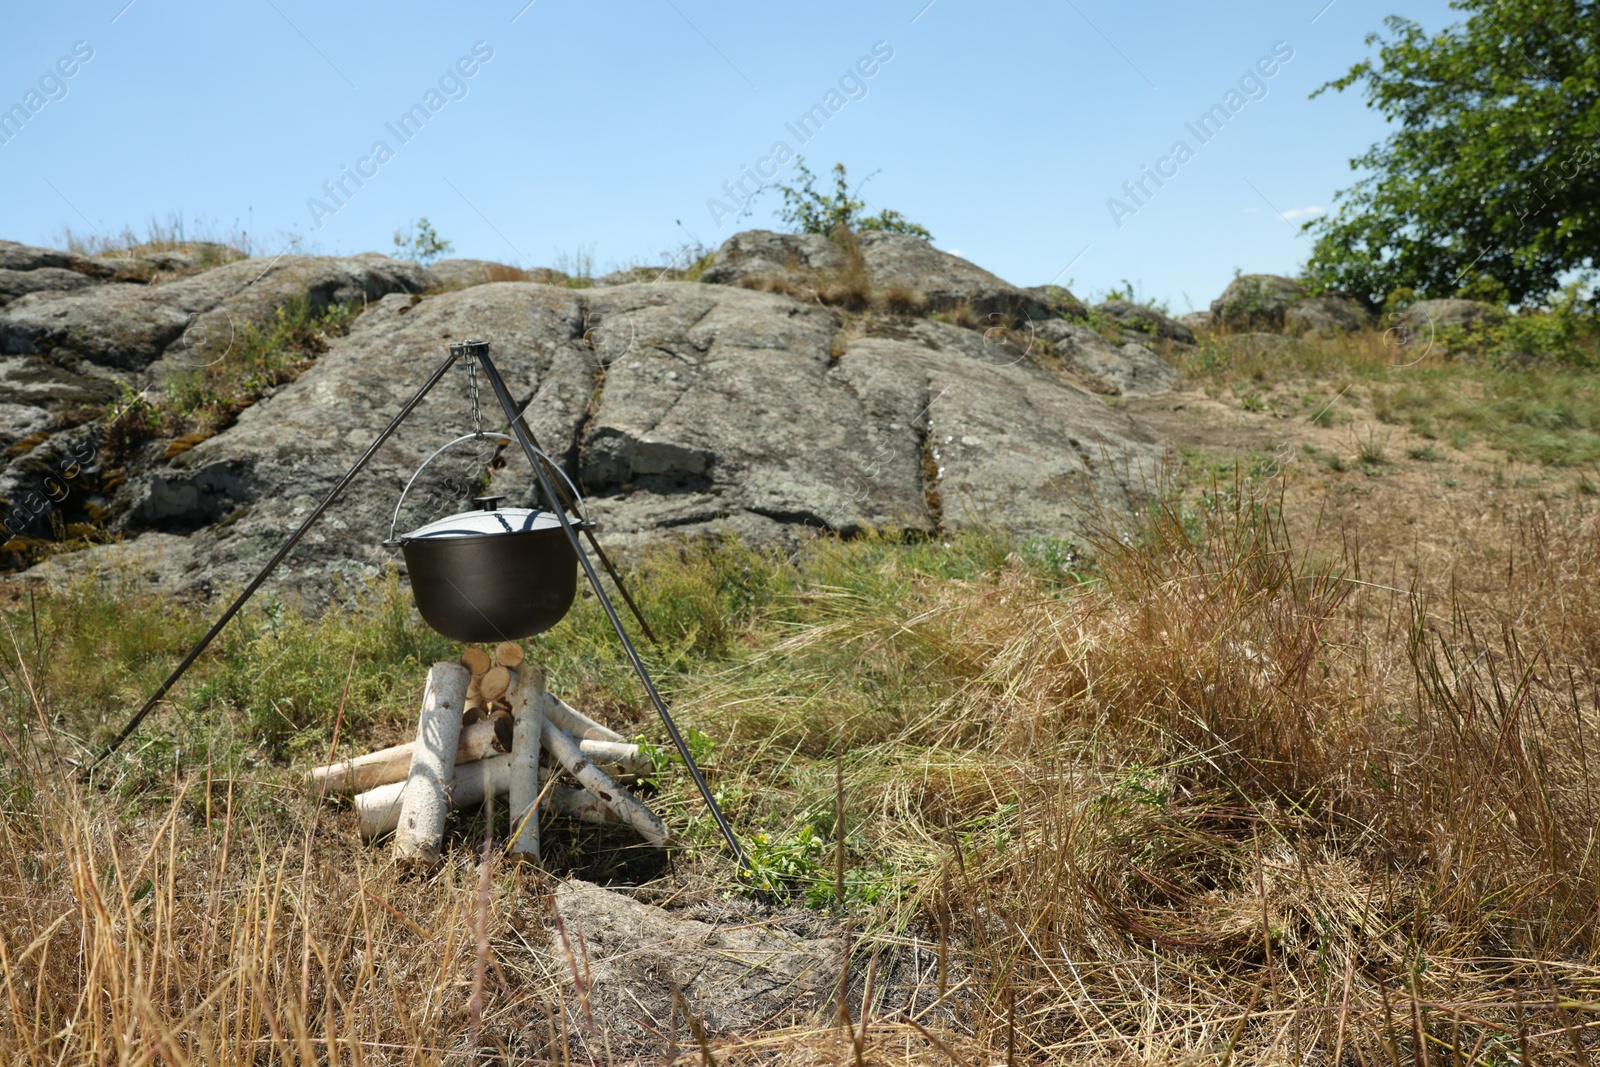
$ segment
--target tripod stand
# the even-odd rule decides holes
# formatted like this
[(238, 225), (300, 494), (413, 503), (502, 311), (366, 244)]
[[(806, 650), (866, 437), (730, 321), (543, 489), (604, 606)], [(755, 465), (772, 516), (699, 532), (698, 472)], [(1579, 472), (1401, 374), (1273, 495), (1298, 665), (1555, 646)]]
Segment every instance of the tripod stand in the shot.
[[(368, 448), (248, 584), (120, 732), (95, 759), (91, 771), (113, 753), (134, 731), (186, 672), (397, 429), (459, 359), (476, 360), (533, 469), (541, 491), (561, 525), (583, 571), (635, 671), (722, 834), (742, 869), (750, 870), (749, 861), (715, 801), (712, 792), (631, 641), (566, 510), (572, 502), (543, 462), (539, 448), (490, 356), (489, 342), (470, 340), (449, 345), (449, 353), (410, 400), (399, 411)], [(590, 530), (584, 530), (592, 547), (646, 632), (647, 624)]]

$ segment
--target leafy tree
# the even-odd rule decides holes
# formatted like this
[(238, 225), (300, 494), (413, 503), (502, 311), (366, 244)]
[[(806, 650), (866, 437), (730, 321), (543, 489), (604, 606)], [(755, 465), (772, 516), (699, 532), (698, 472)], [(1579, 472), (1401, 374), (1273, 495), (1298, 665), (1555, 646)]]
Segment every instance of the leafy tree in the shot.
[(394, 234), (395, 257), (409, 259), (425, 266), (453, 249), (453, 243), (447, 239), (442, 239), (426, 217), (421, 217), (405, 231), (397, 229)]
[(1600, 260), (1600, 4), (1592, 0), (1454, 0), (1452, 7), (1470, 12), (1465, 22), (1428, 37), (1416, 22), (1396, 16), (1385, 20), (1390, 36), (1369, 35), (1367, 45), (1381, 44), (1376, 60), (1368, 58), (1312, 95), (1362, 84), (1368, 105), (1400, 128), (1350, 164), (1372, 172), (1339, 195), (1338, 213), (1306, 224), (1318, 236), (1306, 273), (1318, 287), (1348, 289), (1380, 304), (1387, 293), (1406, 286), (1425, 296), (1477, 295), (1517, 302), (1535, 301), (1561, 288), (1563, 271), (1592, 272)]
[(841, 227), (849, 231), (877, 231), (907, 234), (931, 241), (933, 235), (924, 227), (908, 220), (898, 212), (885, 209), (874, 215), (863, 215), (866, 201), (851, 197), (844, 163), (836, 163), (833, 169), (835, 189), (831, 196), (815, 190), (815, 177), (804, 164), (803, 157), (797, 156), (794, 164), (800, 176), (798, 187), (778, 183), (785, 204), (777, 213), (795, 232), (820, 234), (831, 236)]

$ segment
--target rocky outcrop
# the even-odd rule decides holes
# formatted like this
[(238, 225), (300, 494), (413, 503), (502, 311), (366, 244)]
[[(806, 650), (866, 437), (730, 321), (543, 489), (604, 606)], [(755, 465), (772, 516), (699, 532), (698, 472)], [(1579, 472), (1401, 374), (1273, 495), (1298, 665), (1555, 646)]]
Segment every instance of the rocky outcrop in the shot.
[(858, 248), (846, 249), (820, 235), (748, 231), (727, 240), (701, 278), (703, 282), (828, 297), (830, 289), (844, 282), (849, 291), (869, 290), (871, 296), (903, 308), (930, 311), (960, 310), (989, 325), (1012, 326), (1059, 317), (1058, 302), (1069, 307), (1077, 303), (1064, 289), (1055, 301), (1042, 292), (1021, 289), (961, 258), (939, 250), (918, 237), (870, 231), (857, 235)]
[[(966, 313), (931, 318), (885, 312), (853, 317), (813, 300), (736, 285), (659, 280), (576, 289), (530, 281), (475, 281), (482, 264), (461, 264), (462, 288), (441, 287), (439, 273), (375, 256), (244, 261), (158, 285), (98, 284), (72, 292), (33, 292), (0, 312), (10, 354), (0, 358), (0, 409), (15, 458), (0, 474), (0, 496), (20, 498), (54, 471), (92, 462), (100, 426), (64, 417), (63, 397), (102, 404), (124, 384), (159, 393), (165, 372), (190, 352), (185, 331), (261, 320), (285, 300), (366, 302), (367, 307), (295, 381), (272, 388), (215, 436), (138, 445), (114, 490), (92, 498), (93, 509), (123, 542), (57, 557), (37, 572), (54, 578), (123, 569), (171, 591), (204, 594), (244, 583), (276, 550), (445, 355), (449, 340), (488, 339), (504, 378), (543, 446), (582, 489), (606, 539), (621, 550), (664, 532), (790, 542), (807, 531), (848, 535), (876, 528), (925, 535), (979, 525), (1004, 527), (1019, 536), (1078, 537), (1096, 509), (1129, 509), (1155, 481), (1161, 445), (1134, 420), (1074, 383), (1091, 381), (1099, 391), (1141, 396), (1171, 388), (1177, 373), (1146, 347), (1106, 339), (978, 268), (899, 235), (864, 235), (860, 259), (891, 285), (918, 285), (927, 302), (959, 299)], [(401, 488), (431, 450), (472, 428), (463, 367), (427, 399), (278, 573), (277, 590), (315, 605), (400, 558), (382, 547)], [(535, 490), (523, 456), (468, 440), (431, 465), (412, 490), (397, 521), (402, 530), (464, 507), (484, 484), (516, 503), (533, 503)], [(837, 253), (830, 242), (754, 234), (728, 242), (725, 270), (752, 268), (796, 244), (818, 265)], [(504, 427), (484, 390), (486, 427)], [(986, 315), (1023, 326), (995, 331)]]
[(1150, 307), (1119, 299), (1105, 301), (1095, 306), (1095, 310), (1125, 327), (1153, 336), (1185, 344), (1195, 344), (1195, 334), (1187, 326)]
[(814, 234), (788, 234), (754, 229), (733, 235), (720, 248), (700, 279), (705, 283), (759, 288), (769, 282), (780, 281), (798, 287), (811, 283), (818, 275), (838, 270), (844, 266), (844, 257), (829, 238)]
[(1300, 283), (1290, 278), (1266, 274), (1249, 274), (1236, 277), (1218, 298), (1211, 303), (1210, 310), (1215, 324), (1233, 330), (1280, 330), (1284, 327), (1286, 310), (1306, 294)]
[(0, 310), (0, 350), (7, 354), (45, 356), (59, 363), (80, 362), (123, 371), (142, 371), (173, 348), (186, 348), (195, 336), (223, 337), (248, 323), (260, 321), (291, 299), (304, 299), (316, 310), (337, 302), (363, 303), (395, 291), (422, 292), (431, 282), (419, 266), (372, 254), (341, 259), (326, 257), (281, 257), (271, 261), (245, 260), (159, 285), (117, 284), (65, 293), (32, 293)]
[(1086, 317), (1088, 313), (1087, 307), (1066, 288), (1052, 284), (1040, 286), (1028, 287), (1024, 291), (1038, 299), (1053, 310), (1058, 316), (1073, 319), (1081, 319)]
[[(142, 555), (125, 545), (116, 551), (129, 567), (185, 558), (161, 573), (192, 593), (239, 585), (259, 567), (391, 417), (454, 338), (484, 337), (543, 446), (586, 488), (591, 511), (612, 543), (624, 545), (659, 531), (730, 533), (770, 542), (806, 529), (851, 533), (875, 527), (924, 533), (994, 524), (1024, 535), (1075, 537), (1095, 505), (1126, 509), (1154, 482), (1160, 444), (1129, 417), (1055, 377), (1028, 354), (977, 331), (925, 320), (843, 336), (835, 312), (777, 294), (675, 281), (578, 291), (531, 283), (493, 283), (422, 298), (394, 294), (377, 302), (299, 379), (244, 412), (234, 427), (128, 480), (114, 505), (129, 536), (163, 535), (160, 552)], [(315, 603), (330, 595), (337, 581), (371, 575), (396, 557), (381, 547), (400, 488), (429, 450), (471, 427), (461, 371), (424, 404), (280, 572), (279, 588)], [(468, 443), (430, 467), (400, 516), (401, 528), (464, 507), (486, 462), (495, 467), (492, 488), (519, 503), (533, 491), (524, 459)], [(102, 569), (107, 549), (58, 558), (46, 574)], [(168, 538), (189, 531), (186, 556)]]
[(1170, 392), (1182, 380), (1179, 371), (1147, 347), (1134, 341), (1113, 342), (1087, 326), (1063, 320), (1053, 320), (1038, 327), (1040, 336), (1050, 341), (1056, 354), (1092, 380), (1102, 383), (1118, 396), (1153, 396)]
[(1352, 332), (1371, 327), (1374, 318), (1361, 303), (1353, 298), (1338, 294), (1323, 294), (1304, 297), (1288, 305), (1283, 312), (1283, 332), (1296, 336), (1312, 334), (1326, 336)]
[(68, 291), (97, 284), (94, 278), (82, 273), (60, 267), (43, 267), (32, 270), (11, 270), (0, 268), (0, 307), (8, 304), (22, 296), (36, 292)]

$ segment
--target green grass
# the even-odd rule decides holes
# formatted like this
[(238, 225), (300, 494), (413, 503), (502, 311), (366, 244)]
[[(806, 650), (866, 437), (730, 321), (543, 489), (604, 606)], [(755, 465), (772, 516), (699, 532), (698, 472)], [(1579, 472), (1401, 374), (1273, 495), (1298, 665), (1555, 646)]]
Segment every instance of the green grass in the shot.
[[(1210, 338), (1194, 350), (1168, 353), (1186, 375), (1236, 397), (1249, 411), (1268, 408), (1272, 389), (1299, 395), (1299, 405), (1312, 422), (1325, 426), (1337, 424), (1343, 408), (1366, 403), (1381, 420), (1460, 449), (1479, 441), (1522, 461), (1554, 466), (1582, 465), (1600, 461), (1600, 378), (1579, 356), (1524, 365), (1448, 359), (1436, 351), (1413, 363), (1384, 342), (1383, 334), (1372, 333), (1331, 339), (1306, 339), (1274, 355), (1248, 351), (1224, 338)], [(1318, 390), (1304, 391), (1307, 379), (1320, 382)]]

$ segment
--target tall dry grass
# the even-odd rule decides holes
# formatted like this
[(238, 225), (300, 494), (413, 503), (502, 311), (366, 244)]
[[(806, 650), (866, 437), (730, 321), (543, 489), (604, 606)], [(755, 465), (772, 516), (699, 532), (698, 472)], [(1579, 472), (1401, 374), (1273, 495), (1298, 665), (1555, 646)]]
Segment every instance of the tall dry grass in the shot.
[[(1510, 514), (1499, 529), (1494, 565), (1391, 589), (1365, 579), (1352, 554), (1302, 551), (1289, 540), (1283, 498), (1258, 499), (1236, 486), (1166, 502), (1099, 538), (1088, 578), (1058, 548), (977, 535), (942, 543), (817, 542), (791, 560), (731, 546), (684, 546), (644, 561), (645, 595), (668, 641), (656, 664), (683, 720), (718, 742), (707, 764), (730, 815), (746, 838), (801, 823), (845, 846), (857, 965), (845, 1022), (681, 1042), (678, 1061), (736, 1063), (1293, 1063), (1361, 1066), (1587, 1064), (1597, 1051), (1597, 804), (1590, 765), (1600, 681), (1597, 519), (1590, 512)], [(548, 876), (478, 864), (484, 821), (464, 822), (438, 877), (406, 880), (354, 840), (347, 816), (303, 792), (297, 770), (325, 755), (329, 724), (292, 703), (294, 746), (238, 749), (223, 760), (152, 744), (111, 781), (86, 787), (68, 775), (72, 691), (16, 617), (4, 666), (15, 713), (6, 725), (0, 944), (0, 1059), (27, 1064), (343, 1062), (662, 1062), (665, 1051), (611, 1048), (578, 1001), (544, 904)], [(582, 605), (540, 653), (592, 705), (626, 711), (639, 703), (611, 664), (589, 605)], [(700, 848), (657, 876), (684, 901), (737, 891), (690, 790), (668, 782), (655, 802)], [(279, 668), (325, 642), (296, 622), (238, 645)], [(802, 861), (824, 888), (834, 879), (832, 846)], [(834, 767), (845, 767), (845, 802), (835, 821)], [(355, 732), (387, 726), (349, 708)], [(351, 665), (375, 652), (349, 641)]]

